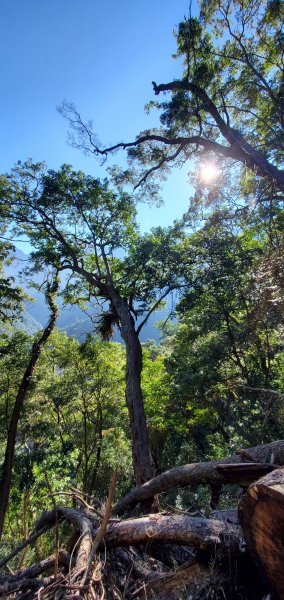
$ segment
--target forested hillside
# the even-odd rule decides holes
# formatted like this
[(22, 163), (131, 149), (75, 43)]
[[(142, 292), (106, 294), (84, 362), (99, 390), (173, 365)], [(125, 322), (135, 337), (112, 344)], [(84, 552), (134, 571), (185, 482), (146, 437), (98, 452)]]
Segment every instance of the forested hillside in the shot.
[[(57, 169), (31, 159), (21, 162), (0, 177), (1, 238), (0, 243), (0, 452), (2, 468), (0, 482), (0, 594), (12, 600), (165, 598), (255, 600), (284, 597), (283, 569), (284, 495), (284, 265), (284, 172), (283, 168), (284, 84), (283, 4), (277, 0), (226, 0), (224, 4), (203, 0), (198, 17), (185, 18), (176, 29), (177, 52), (175, 58), (184, 66), (179, 78), (152, 86), (156, 97), (147, 107), (160, 115), (160, 126), (137, 133), (136, 139), (105, 145), (97, 140), (96, 123), (85, 122), (73, 104), (64, 103), (60, 110), (68, 123), (71, 144), (94, 158), (109, 159), (127, 150), (127, 170), (111, 165), (107, 179), (97, 164), (95, 177), (64, 163)], [(157, 226), (144, 234), (138, 224), (137, 213), (141, 201), (156, 202), (169, 170), (187, 164), (194, 189), (187, 212), (168, 227)], [(32, 250), (28, 256), (16, 250), (17, 239), (27, 240)], [(156, 320), (161, 320), (156, 338), (150, 331)], [(33, 311), (28, 294), (38, 298)]]
[[(25, 277), (25, 268), (28, 266), (29, 256), (15, 247), (10, 256), (4, 270), (6, 275), (13, 278), (15, 284), (23, 288), (27, 296), (26, 302), (23, 305), (20, 317), (17, 321), (13, 323), (13, 328), (21, 329), (29, 333), (35, 333), (43, 327), (48, 317), (48, 307), (45, 302), (44, 294), (40, 287), (43, 279), (42, 274), (34, 275), (30, 280)], [(60, 313), (57, 322), (57, 327), (61, 330), (81, 341), (85, 340), (87, 334), (96, 332), (96, 324), (103, 309), (95, 304), (86, 303), (81, 307), (77, 304), (69, 304), (59, 297), (60, 309)], [(157, 326), (159, 322), (165, 320), (168, 316), (168, 310), (165, 308), (154, 313), (149, 319), (141, 334), (141, 340), (144, 342), (151, 339), (157, 342), (159, 339), (159, 330)], [(113, 337), (113, 341), (122, 342), (118, 329), (115, 329)]]

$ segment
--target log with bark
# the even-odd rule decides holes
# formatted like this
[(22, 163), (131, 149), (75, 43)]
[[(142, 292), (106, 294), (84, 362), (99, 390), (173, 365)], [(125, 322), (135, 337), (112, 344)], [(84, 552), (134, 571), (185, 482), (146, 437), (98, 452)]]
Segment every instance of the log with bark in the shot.
[[(17, 574), (3, 573), (0, 579), (1, 597), (12, 600), (65, 600), (91, 600), (105, 598), (111, 600), (156, 598), (162, 600), (221, 598), (252, 600), (261, 600), (270, 588), (261, 582), (244, 547), (242, 534), (234, 509), (212, 512), (209, 519), (200, 513), (194, 516), (186, 513), (158, 514), (123, 520), (110, 517), (115, 481), (114, 477), (103, 514), (82, 501), (77, 508), (57, 505), (50, 511), (43, 513), (30, 537), (0, 562), (2, 569), (24, 549), (54, 527), (61, 528), (66, 540), (66, 530), (70, 529), (70, 541), (66, 545), (68, 553), (64, 550)], [(266, 471), (274, 470), (251, 485), (241, 502), (240, 517), (245, 539), (252, 556), (259, 567), (266, 572), (267, 579), (280, 599), (284, 596), (281, 573), (284, 552), (281, 545), (282, 527), (282, 508), (284, 489), (284, 470), (278, 467), (284, 463), (284, 441), (249, 449), (223, 460), (178, 467), (158, 476), (145, 485), (135, 489), (116, 505), (130, 506), (129, 498), (138, 502), (146, 491), (149, 497), (174, 485), (188, 485), (206, 483), (216, 489), (230, 481), (246, 483)], [(65, 492), (64, 498), (68, 501), (72, 495)], [(255, 462), (240, 464), (240, 459)], [(277, 514), (276, 524), (272, 519)]]

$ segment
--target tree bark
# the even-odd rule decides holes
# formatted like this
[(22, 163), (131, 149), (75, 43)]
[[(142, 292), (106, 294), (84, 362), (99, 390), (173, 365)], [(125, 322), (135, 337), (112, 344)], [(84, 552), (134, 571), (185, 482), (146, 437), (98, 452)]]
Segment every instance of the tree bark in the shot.
[(219, 544), (224, 549), (228, 549), (232, 552), (238, 553), (239, 549), (240, 534), (239, 528), (224, 521), (213, 520), (199, 517), (191, 517), (183, 515), (151, 515), (143, 518), (132, 519), (109, 525), (105, 537), (105, 542), (107, 546), (113, 547), (155, 543), (160, 542), (177, 544), (189, 546), (211, 554)]
[(58, 277), (56, 276), (52, 286), (48, 286), (46, 296), (51, 312), (49, 321), (46, 327), (43, 331), (38, 341), (33, 344), (29, 361), (23, 376), (18, 390), (9, 425), (6, 447), (0, 482), (0, 540), (1, 540), (8, 503), (11, 485), (13, 465), (14, 461), (15, 449), (18, 424), (23, 404), (30, 386), (34, 371), (42, 352), (44, 345), (50, 336), (55, 326), (56, 320), (59, 314), (59, 310), (55, 300), (59, 285)]
[(284, 469), (279, 469), (259, 480), (250, 486), (247, 493), (241, 501), (239, 507), (239, 518), (248, 550), (259, 568), (261, 575), (265, 574), (266, 578), (272, 587), (279, 599), (284, 598), (283, 544), (284, 534)]
[[(138, 503), (159, 493), (167, 490), (173, 487), (185, 487), (193, 485), (224, 485), (230, 482), (225, 477), (225, 476), (218, 472), (217, 467), (222, 464), (239, 463), (243, 451), (221, 460), (216, 460), (200, 463), (194, 463), (181, 466), (171, 469), (161, 474), (139, 487), (133, 489), (123, 498), (117, 502), (113, 509), (113, 513), (120, 514)], [(272, 443), (247, 449), (244, 453), (252, 461), (264, 463), (270, 463), (272, 457), (275, 464), (280, 465), (284, 465), (284, 440), (280, 440)]]
[(136, 484), (140, 485), (150, 480), (154, 475), (154, 469), (150, 452), (150, 447), (148, 431), (141, 385), (142, 359), (142, 349), (138, 334), (135, 328), (133, 318), (126, 303), (121, 298), (117, 291), (112, 287), (110, 295), (121, 323), (121, 334), (126, 346), (126, 400), (129, 416), (132, 444), (132, 458)]

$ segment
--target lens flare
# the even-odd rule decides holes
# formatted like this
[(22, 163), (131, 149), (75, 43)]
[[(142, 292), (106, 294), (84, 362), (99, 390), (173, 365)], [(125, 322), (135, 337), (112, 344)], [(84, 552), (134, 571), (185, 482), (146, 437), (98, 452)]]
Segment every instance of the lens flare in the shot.
[(207, 162), (209, 163), (204, 163), (200, 166), (199, 177), (203, 184), (209, 184), (215, 181), (219, 174), (219, 171), (215, 163)]

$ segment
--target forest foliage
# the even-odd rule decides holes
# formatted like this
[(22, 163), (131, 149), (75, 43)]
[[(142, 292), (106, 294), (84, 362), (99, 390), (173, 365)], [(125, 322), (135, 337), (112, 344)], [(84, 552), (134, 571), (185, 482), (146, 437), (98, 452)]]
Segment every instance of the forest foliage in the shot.
[[(136, 140), (104, 148), (73, 106), (65, 105), (61, 110), (71, 124), (71, 143), (102, 158), (120, 149), (128, 149), (129, 169), (122, 173), (113, 168), (109, 182), (83, 174), (64, 164), (57, 172), (32, 161), (17, 164), (11, 172), (0, 177), (0, 211), (3, 222), (3, 236), (27, 235), (34, 248), (30, 258), (29, 278), (44, 272), (43, 287), (47, 291), (55, 275), (62, 278), (58, 293), (66, 304), (100, 305), (102, 311), (93, 332), (82, 343), (55, 328), (42, 349), (30, 380), (18, 419), (12, 482), (0, 554), (4, 556), (16, 541), (26, 537), (38, 512), (54, 507), (51, 493), (64, 493), (75, 487), (96, 498), (98, 506), (104, 501), (113, 471), (119, 466), (117, 497), (174, 465), (220, 458), (245, 446), (253, 446), (283, 438), (284, 333), (283, 204), (284, 91), (283, 4), (276, 0), (239, 2), (235, 0), (222, 5), (211, 1), (202, 2), (201, 17), (183, 20), (177, 31), (177, 57), (183, 57), (184, 67), (180, 80), (158, 85), (154, 83), (155, 94), (170, 93), (170, 100), (151, 103), (150, 108), (160, 111), (160, 128), (139, 133)], [(5, 263), (11, 259), (10, 245), (1, 241), (0, 333), (0, 450), (4, 461), (7, 434), (17, 394), (40, 332), (33, 337), (13, 326), (26, 295), (5, 273)], [(167, 229), (159, 227), (144, 235), (139, 232), (135, 214), (142, 193), (156, 198), (158, 176), (163, 178), (170, 167), (195, 159), (195, 191), (186, 215)], [(167, 301), (171, 292), (176, 292), (176, 304), (168, 320), (160, 325), (160, 345), (150, 340), (141, 346), (139, 335), (150, 315)], [(193, 491), (167, 493), (161, 500), (185, 509), (198, 501), (204, 509), (208, 498), (203, 488)], [(215, 163), (217, 175), (210, 183), (197, 175), (208, 161)], [(44, 550), (40, 543), (21, 557), (21, 566), (41, 557)], [(124, 344), (113, 343), (111, 339), (114, 327), (119, 327)], [(139, 186), (137, 193), (129, 193), (129, 183)], [(69, 496), (61, 496), (60, 502), (70, 504)]]

